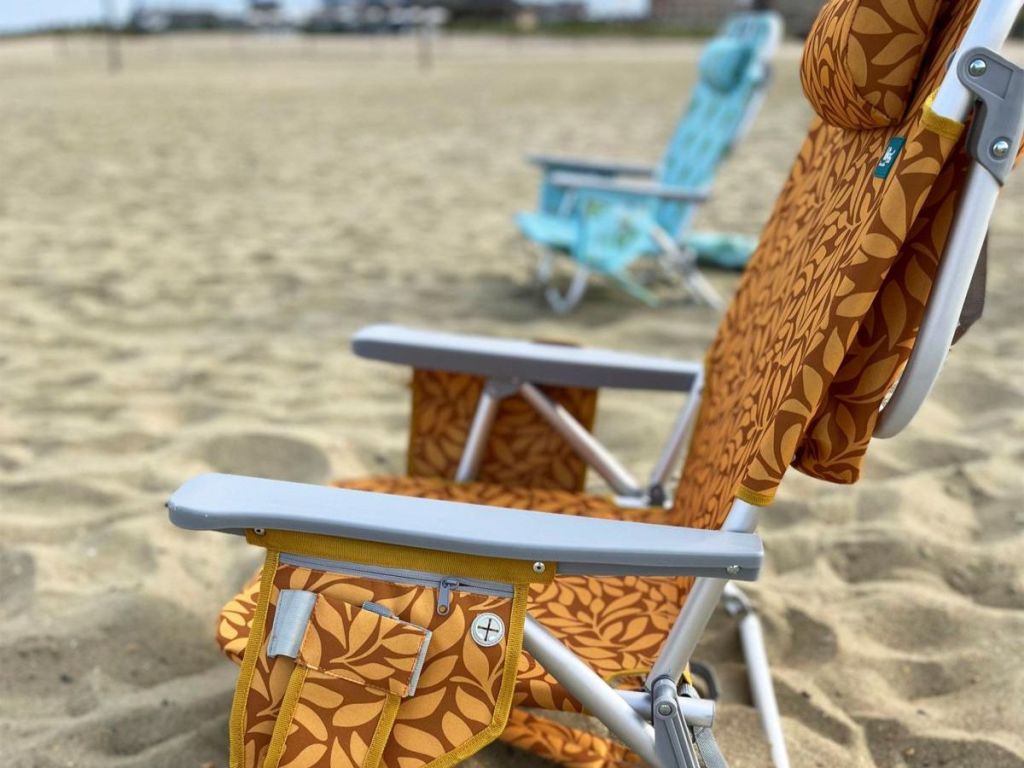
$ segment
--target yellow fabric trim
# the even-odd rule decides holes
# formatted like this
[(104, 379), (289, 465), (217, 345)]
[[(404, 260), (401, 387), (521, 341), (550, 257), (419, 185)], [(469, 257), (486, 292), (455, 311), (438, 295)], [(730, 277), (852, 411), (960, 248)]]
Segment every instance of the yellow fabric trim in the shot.
[(284, 750), (295, 712), (307, 674), (307, 668), (297, 663), (290, 677), (280, 707), (264, 763), (262, 768), (278, 768)]
[(378, 768), (398, 713), (401, 697), (388, 693), (385, 704), (361, 768)]
[(954, 141), (958, 140), (964, 128), (964, 124), (957, 120), (937, 114), (932, 107), (936, 95), (935, 91), (925, 100), (921, 121), (923, 126), (931, 131)]
[(756, 506), (767, 506), (771, 504), (775, 495), (775, 490), (768, 492), (757, 492), (740, 485), (737, 490), (736, 497), (743, 501)]
[(426, 764), (423, 768), (449, 768), (466, 759), (495, 740), (505, 728), (511, 709), (515, 686), (518, 675), (518, 662), (521, 654), (528, 600), (529, 588), (524, 584), (517, 584), (514, 589), (513, 600), (508, 629), (504, 671), (500, 690), (491, 722), (485, 729), (468, 740), (452, 751)]
[(258, 536), (249, 529), (246, 533), (247, 541), (251, 544), (289, 553), (383, 567), (422, 570), (445, 575), (481, 578), (513, 584), (550, 583), (555, 575), (556, 567), (554, 563), (545, 563), (544, 572), (538, 574), (533, 569), (533, 562), (440, 552), (426, 549), (354, 540), (315, 534), (268, 530)]
[(259, 596), (250, 629), (250, 635), (245, 651), (233, 700), (229, 728), (230, 762), (231, 768), (244, 768), (244, 744), (247, 698), (264, 637), (271, 592), (280, 554), (275, 550), (269, 549), (264, 564), (261, 579)]

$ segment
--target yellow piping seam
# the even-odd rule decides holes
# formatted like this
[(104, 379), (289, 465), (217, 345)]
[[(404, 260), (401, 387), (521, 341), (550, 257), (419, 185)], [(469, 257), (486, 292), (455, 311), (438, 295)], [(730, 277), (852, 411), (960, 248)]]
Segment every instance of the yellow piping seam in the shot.
[(233, 700), (229, 732), (230, 756), (230, 768), (242, 768), (244, 761), (244, 742), (247, 699), (257, 661), (261, 652), (272, 587), (278, 564), (279, 554), (276, 550), (268, 549), (262, 573), (256, 611), (251, 624), (250, 635), (245, 651)]
[(934, 111), (932, 107), (936, 95), (934, 91), (926, 100), (923, 109), (921, 120), (923, 126), (931, 131), (954, 141), (958, 140), (964, 128), (964, 124), (957, 120), (940, 115)]
[(380, 763), (398, 713), (401, 697), (388, 693), (386, 699), (385, 704), (372, 738), (370, 745), (363, 761), (362, 768), (377, 768)]
[(740, 485), (736, 493), (736, 497), (743, 501), (756, 506), (769, 506), (772, 502), (775, 495), (775, 491), (765, 492), (757, 492)]
[(482, 731), (460, 745), (454, 750), (426, 764), (423, 768), (449, 768), (464, 760), (492, 742), (499, 736), (506, 726), (510, 712), (518, 674), (518, 661), (521, 653), (529, 590), (525, 584), (515, 585), (506, 646), (505, 663), (500, 691), (496, 703), (491, 723)]
[(251, 530), (246, 532), (247, 541), (251, 544), (298, 555), (318, 557), (381, 567), (424, 570), (445, 575), (479, 578), (513, 584), (550, 583), (554, 577), (556, 568), (554, 563), (546, 563), (542, 573), (535, 572), (531, 562), (443, 552), (432, 550), (287, 531), (266, 531), (261, 535), (256, 535)]
[(290, 677), (289, 682), (282, 700), (270, 743), (263, 766), (263, 768), (278, 768), (280, 761), (282, 757), (295, 712), (307, 674), (307, 668), (297, 663)]

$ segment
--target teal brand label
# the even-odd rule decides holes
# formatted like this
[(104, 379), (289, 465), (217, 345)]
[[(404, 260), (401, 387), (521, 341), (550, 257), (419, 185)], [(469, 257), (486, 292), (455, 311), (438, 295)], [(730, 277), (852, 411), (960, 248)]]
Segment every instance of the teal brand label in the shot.
[(894, 137), (889, 143), (882, 157), (876, 167), (874, 174), (875, 178), (886, 179), (889, 175), (906, 142), (905, 137)]

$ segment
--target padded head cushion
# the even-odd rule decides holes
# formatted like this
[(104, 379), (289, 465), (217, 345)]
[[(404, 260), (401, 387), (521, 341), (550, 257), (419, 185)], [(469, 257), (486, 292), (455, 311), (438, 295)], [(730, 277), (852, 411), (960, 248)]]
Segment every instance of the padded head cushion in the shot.
[(707, 45), (702, 53), (699, 63), (699, 69), (701, 80), (717, 91), (728, 92), (734, 89), (740, 82), (753, 53), (752, 47), (748, 43), (726, 38), (720, 38), (714, 40)]
[(819, 15), (805, 45), (801, 73), (805, 93), (818, 114), (825, 122), (835, 126), (858, 130), (888, 127), (900, 121), (906, 110), (940, 5), (939, 0), (828, 0)]

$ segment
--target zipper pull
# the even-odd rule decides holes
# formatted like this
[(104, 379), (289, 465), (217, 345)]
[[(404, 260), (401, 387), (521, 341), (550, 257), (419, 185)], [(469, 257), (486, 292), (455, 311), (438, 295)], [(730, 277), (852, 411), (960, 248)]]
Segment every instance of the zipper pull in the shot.
[(448, 614), (450, 610), (451, 594), (452, 590), (458, 588), (459, 584), (457, 579), (450, 577), (446, 577), (441, 579), (439, 584), (436, 611), (438, 614), (443, 616)]

